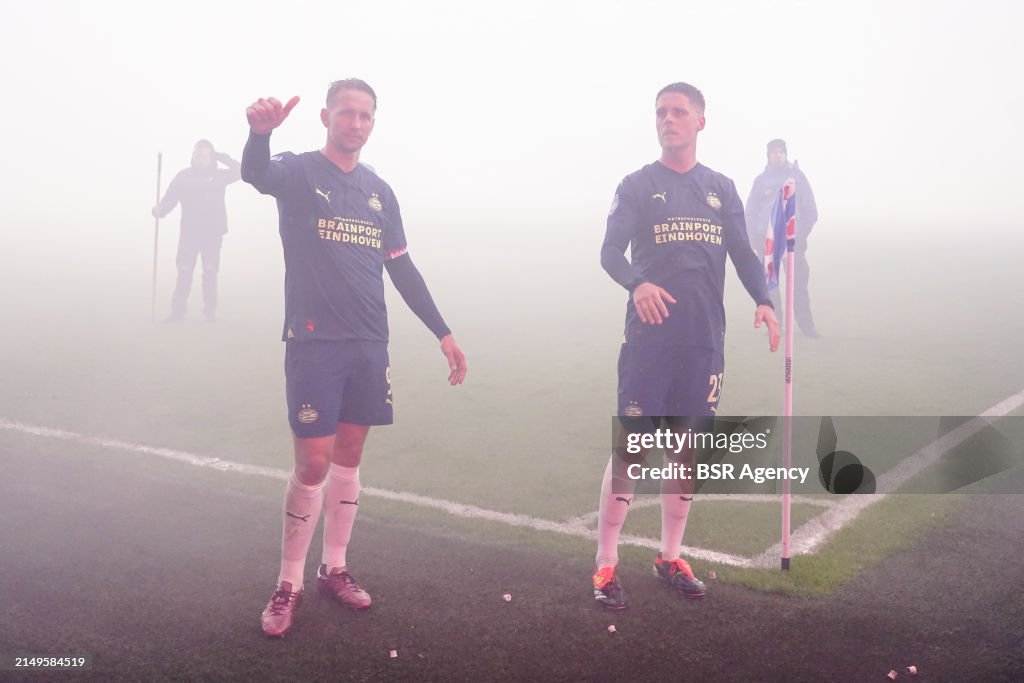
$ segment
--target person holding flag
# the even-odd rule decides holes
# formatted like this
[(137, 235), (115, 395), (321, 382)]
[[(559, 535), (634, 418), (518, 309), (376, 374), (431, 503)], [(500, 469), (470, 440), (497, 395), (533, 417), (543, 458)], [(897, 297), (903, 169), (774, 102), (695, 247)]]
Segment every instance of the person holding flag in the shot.
[[(626, 308), (625, 337), (618, 360), (618, 417), (627, 432), (642, 420), (680, 432), (714, 418), (723, 385), (725, 321), (724, 300), (726, 257), (731, 259), (741, 280), (756, 305), (754, 327), (768, 326), (770, 351), (778, 349), (780, 332), (757, 257), (745, 236), (743, 207), (732, 180), (698, 163), (696, 156), (697, 135), (705, 126), (705, 100), (698, 88), (686, 83), (672, 83), (656, 94), (656, 128), (662, 151), (660, 159), (625, 177), (614, 194), (600, 261), (607, 273), (630, 293)], [(628, 463), (616, 447), (606, 468), (600, 494), (596, 570), (592, 578), (594, 598), (607, 609), (623, 609), (628, 599), (616, 574), (618, 537), (633, 497), (634, 482), (628, 478)], [(692, 480), (661, 480), (662, 525), (661, 546), (653, 567), (656, 576), (683, 597), (702, 597), (707, 589), (679, 555), (693, 492)], [(681, 457), (689, 466), (695, 454), (684, 451)], [(623, 253), (630, 248), (631, 260)]]
[[(787, 160), (787, 145), (783, 139), (772, 139), (767, 146), (767, 163), (763, 172), (755, 179), (747, 201), (745, 215), (748, 238), (753, 249), (759, 254), (764, 246), (765, 229), (772, 219), (772, 210), (779, 192), (787, 179), (792, 178), (795, 182), (796, 199), (795, 214), (799, 227), (794, 250), (794, 312), (797, 325), (803, 335), (812, 338), (819, 338), (811, 310), (809, 291), (809, 268), (806, 255), (809, 236), (819, 218), (812, 189), (806, 176), (795, 163)], [(778, 298), (773, 294), (773, 302), (778, 304)]]
[[(770, 292), (778, 288), (781, 269), (787, 253), (795, 253), (796, 233), (796, 220), (795, 215), (797, 202), (796, 183), (795, 178), (789, 178), (778, 191), (772, 206), (769, 220), (765, 223), (764, 244), (764, 259), (765, 279)], [(786, 312), (794, 307), (787, 301)], [(786, 269), (790, 268), (787, 260)]]

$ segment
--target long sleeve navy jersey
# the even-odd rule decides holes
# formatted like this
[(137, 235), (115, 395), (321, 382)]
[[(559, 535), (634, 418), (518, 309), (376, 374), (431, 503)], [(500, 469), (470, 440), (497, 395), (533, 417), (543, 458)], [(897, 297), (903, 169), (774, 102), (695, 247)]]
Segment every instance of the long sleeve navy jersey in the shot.
[(406, 251), (406, 239), (398, 202), (388, 184), (361, 164), (346, 174), (318, 151), (299, 154), (285, 153), (270, 158), (269, 137), (251, 134), (242, 159), (242, 178), (262, 193), (276, 197), (279, 213), (279, 229), (285, 258), (285, 320), (282, 339), (312, 339), (388, 341), (388, 328), (382, 272), (385, 261), (402, 256)]
[[(626, 305), (625, 338), (628, 344), (701, 347), (723, 352), (725, 331), (724, 288), (726, 255), (731, 259), (745, 288), (757, 304), (771, 305), (761, 266), (746, 239), (743, 207), (732, 180), (700, 164), (685, 173), (678, 173), (655, 161), (624, 178), (617, 189), (609, 216), (601, 257), (603, 268), (621, 285), (631, 291), (644, 281), (663, 287), (676, 299), (677, 304), (668, 304), (669, 316), (662, 325), (645, 324), (639, 319), (631, 297)], [(623, 255), (629, 246), (630, 261)]]

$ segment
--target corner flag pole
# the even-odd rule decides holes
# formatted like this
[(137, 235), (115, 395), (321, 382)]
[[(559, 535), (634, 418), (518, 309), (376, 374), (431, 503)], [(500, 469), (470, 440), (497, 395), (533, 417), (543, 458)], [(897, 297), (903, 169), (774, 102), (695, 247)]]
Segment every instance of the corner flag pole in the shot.
[[(795, 215), (795, 180), (789, 177), (783, 187), (781, 194), (783, 214), (786, 218), (786, 258), (785, 353), (785, 368), (784, 431), (784, 444), (783, 465), (788, 472), (792, 465), (792, 384), (794, 309), (794, 259), (796, 226)], [(786, 477), (783, 481), (782, 541), (781, 570), (788, 571), (790, 567), (791, 504), (791, 481)]]
[[(159, 228), (159, 217), (154, 217), (155, 221), (153, 259), (151, 297), (151, 321), (155, 321), (155, 310), (158, 256)], [(162, 153), (158, 152), (157, 159), (156, 190), (156, 195), (155, 206), (160, 203), (161, 183)]]

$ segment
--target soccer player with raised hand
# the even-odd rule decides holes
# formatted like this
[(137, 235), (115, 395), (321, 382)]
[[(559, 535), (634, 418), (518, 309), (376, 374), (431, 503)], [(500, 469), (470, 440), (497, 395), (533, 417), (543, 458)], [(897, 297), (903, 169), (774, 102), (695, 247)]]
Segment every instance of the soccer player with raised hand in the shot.
[(468, 373), (465, 357), (436, 307), (420, 273), (409, 256), (399, 205), (390, 186), (358, 159), (373, 128), (378, 97), (362, 79), (344, 79), (331, 84), (319, 116), (327, 134), (323, 149), (299, 154), (270, 155), (270, 136), (300, 101), (294, 96), (285, 104), (274, 98), (260, 98), (245, 110), (251, 131), (242, 158), (242, 178), (262, 193), (277, 198), (286, 270), (284, 327), (286, 388), (289, 420), (294, 438), (294, 469), (286, 487), (281, 562), (277, 585), (260, 619), (264, 634), (279, 637), (289, 630), (302, 599), (305, 560), (320, 513), (324, 509), (323, 556), (316, 580), (318, 591), (356, 610), (370, 607), (371, 597), (348, 570), (347, 551), (360, 494), (359, 465), (370, 426), (392, 424), (393, 398), (387, 349), (388, 329), (383, 278), (385, 268), (404, 301), (438, 339), (449, 368), (448, 382), (460, 385)]

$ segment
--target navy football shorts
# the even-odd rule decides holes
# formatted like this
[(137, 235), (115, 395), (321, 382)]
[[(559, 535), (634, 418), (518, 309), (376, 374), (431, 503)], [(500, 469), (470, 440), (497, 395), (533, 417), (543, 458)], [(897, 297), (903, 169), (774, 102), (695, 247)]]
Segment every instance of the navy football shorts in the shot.
[(683, 417), (714, 417), (721, 394), (724, 366), (724, 355), (711, 349), (679, 346), (646, 346), (623, 344), (618, 358), (618, 416), (622, 418), (661, 417), (670, 418)]
[(301, 438), (321, 437), (335, 434), (339, 422), (367, 425), (387, 425), (393, 423), (393, 408), (387, 343), (356, 340), (333, 341), (327, 340), (303, 341), (288, 340), (286, 344), (285, 372), (289, 423), (295, 435)]

